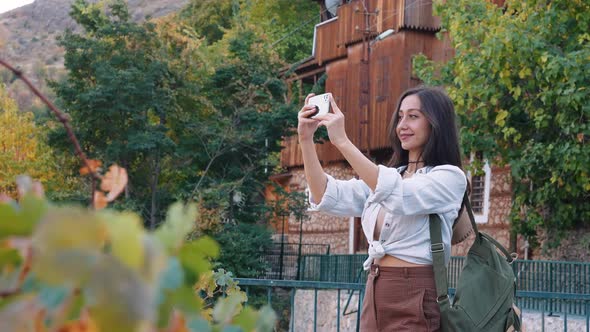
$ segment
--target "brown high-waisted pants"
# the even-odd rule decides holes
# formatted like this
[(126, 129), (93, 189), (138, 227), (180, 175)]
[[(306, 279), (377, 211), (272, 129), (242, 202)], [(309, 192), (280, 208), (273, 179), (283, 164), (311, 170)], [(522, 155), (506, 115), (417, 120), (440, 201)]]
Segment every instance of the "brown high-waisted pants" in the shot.
[(431, 332), (440, 330), (440, 313), (436, 298), (436, 291), (433, 270), (432, 266), (410, 267), (383, 267), (372, 264), (367, 281), (361, 315), (360, 332), (398, 332), (402, 331), (415, 332)]

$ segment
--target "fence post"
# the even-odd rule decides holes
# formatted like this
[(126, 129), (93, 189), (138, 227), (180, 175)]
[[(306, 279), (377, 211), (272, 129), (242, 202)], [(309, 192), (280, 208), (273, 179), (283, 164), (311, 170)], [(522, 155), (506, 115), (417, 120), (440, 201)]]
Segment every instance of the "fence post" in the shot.
[(545, 308), (547, 305), (547, 299), (546, 299), (544, 300), (543, 301), (543, 307), (542, 305), (543, 310), (541, 312), (541, 332), (545, 332)]
[(341, 331), (340, 330), (340, 310), (341, 304), (340, 306), (341, 296), (341, 291), (339, 288), (337, 291), (337, 332)]
[(296, 289), (294, 288), (292, 288), (290, 296), (291, 308), (291, 316), (290, 327), (291, 325), (290, 331), (294, 331), (295, 310), (295, 293)]
[(360, 331), (360, 316), (362, 308), (362, 304), (364, 296), (364, 289), (359, 291), (359, 296), (357, 310), (357, 319), (356, 330), (357, 332)]
[(299, 217), (300, 224), (299, 237), (298, 253), (298, 257), (297, 262), (298, 262), (297, 271), (297, 275), (296, 280), (302, 280), (300, 279), (301, 275), (301, 263), (302, 243), (302, 229), (303, 217)]
[(280, 256), (279, 261), (279, 279), (283, 280), (283, 267), (284, 261), (283, 263), (284, 257), (284, 230), (285, 216), (283, 213), (282, 220), (281, 240)]
[(585, 301), (585, 306), (586, 324), (586, 332), (589, 332), (590, 330), (590, 315), (589, 306), (588, 304), (590, 303), (589, 301)]
[(317, 330), (317, 308), (318, 294), (318, 290), (316, 287), (314, 290), (314, 316), (313, 323), (314, 321), (313, 331), (316, 332)]

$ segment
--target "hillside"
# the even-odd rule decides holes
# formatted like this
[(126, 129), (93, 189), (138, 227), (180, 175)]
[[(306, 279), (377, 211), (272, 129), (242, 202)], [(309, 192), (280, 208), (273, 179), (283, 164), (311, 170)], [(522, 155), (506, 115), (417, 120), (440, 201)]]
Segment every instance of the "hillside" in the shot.
[[(56, 37), (60, 35), (67, 29), (77, 30), (76, 24), (69, 16), (70, 7), (73, 0), (37, 0), (32, 4), (4, 13), (0, 15), (0, 57), (21, 68), (27, 76), (33, 80), (35, 84), (43, 86), (45, 78), (56, 78), (63, 68), (63, 50), (56, 44)], [(178, 10), (188, 2), (188, 0), (127, 0), (132, 17), (139, 22), (147, 17), (160, 17)], [(32, 104), (30, 96), (18, 83), (8, 88), (12, 95), (18, 102), (21, 109), (28, 109)], [(2, 81), (8, 84), (12, 77), (4, 71), (1, 76)]]

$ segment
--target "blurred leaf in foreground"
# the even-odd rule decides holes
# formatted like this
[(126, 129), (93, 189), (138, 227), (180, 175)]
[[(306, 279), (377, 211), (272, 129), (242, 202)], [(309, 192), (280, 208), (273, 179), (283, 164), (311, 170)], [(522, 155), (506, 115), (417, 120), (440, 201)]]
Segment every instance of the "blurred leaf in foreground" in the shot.
[(143, 248), (144, 244), (142, 240), (145, 233), (138, 215), (129, 212), (121, 213), (107, 212), (103, 215), (105, 224), (108, 231), (108, 241), (111, 253), (129, 267), (139, 272), (144, 260), (144, 252)]
[(154, 234), (159, 239), (169, 252), (175, 252), (182, 244), (194, 226), (194, 222), (197, 216), (197, 209), (196, 204), (191, 204), (185, 205), (180, 202), (178, 202), (169, 207), (166, 220)]

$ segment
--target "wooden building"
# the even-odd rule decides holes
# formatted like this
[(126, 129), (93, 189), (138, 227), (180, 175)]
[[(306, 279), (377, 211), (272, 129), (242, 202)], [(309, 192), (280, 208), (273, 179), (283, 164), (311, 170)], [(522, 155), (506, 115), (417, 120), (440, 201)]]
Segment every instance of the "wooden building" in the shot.
[[(400, 95), (403, 91), (421, 83), (412, 73), (412, 58), (421, 53), (436, 61), (446, 61), (454, 54), (448, 38), (438, 39), (435, 34), (440, 30), (440, 19), (432, 15), (432, 0), (354, 0), (340, 2), (335, 17), (325, 20), (316, 26), (312, 56), (298, 66), (290, 77), (285, 78), (291, 85), (302, 87), (302, 82), (313, 83), (326, 74), (325, 91), (331, 92), (346, 117), (346, 131), (352, 142), (377, 163), (384, 163), (392, 156), (388, 145), (388, 126)], [(472, 178), (475, 187), (472, 199), (477, 207), (478, 221), (487, 232), (491, 233), (505, 245), (509, 245), (509, 228), (507, 220), (511, 202), (511, 192), (509, 170), (488, 164), (485, 175)], [(366, 252), (366, 243), (361, 232), (359, 218), (338, 218), (312, 213), (311, 218), (303, 224), (303, 238), (306, 243), (329, 243), (334, 253)], [(285, 140), (280, 162), (289, 172), (275, 177), (276, 181), (290, 190), (305, 190), (301, 151), (297, 142), (297, 136)], [(354, 172), (336, 149), (329, 142), (316, 145), (320, 160), (326, 172), (339, 179), (349, 179), (355, 176)], [(289, 221), (288, 234), (299, 234), (299, 224), (294, 220)], [(382, 39), (377, 37), (391, 28), (394, 33)], [(462, 254), (467, 244), (456, 248), (453, 254)], [(322, 17), (327, 18), (324, 0), (320, 1), (323, 9)]]

